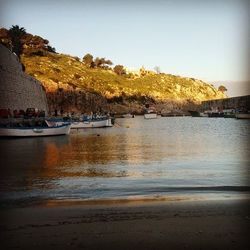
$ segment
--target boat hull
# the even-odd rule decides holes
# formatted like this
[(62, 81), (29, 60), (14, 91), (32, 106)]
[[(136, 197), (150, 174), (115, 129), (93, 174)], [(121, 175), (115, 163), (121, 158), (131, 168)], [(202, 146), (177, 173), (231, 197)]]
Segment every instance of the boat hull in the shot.
[(95, 128), (108, 127), (112, 127), (114, 123), (115, 122), (111, 119), (113, 118), (104, 118), (102, 119), (91, 120), (81, 121), (68, 121), (66, 122), (62, 120), (58, 120), (52, 119), (46, 120), (46, 122), (49, 127), (52, 126), (60, 126), (66, 123), (70, 123), (71, 125), (71, 129), (89, 128)]
[(148, 114), (144, 114), (144, 118), (147, 119), (156, 119), (157, 117), (157, 113), (146, 113)]
[(212, 112), (208, 114), (208, 117), (213, 118), (224, 118), (224, 113), (222, 112)]
[(236, 113), (235, 117), (238, 119), (250, 119), (250, 113)]
[(209, 117), (209, 114), (207, 112), (203, 112), (193, 111), (189, 110), (188, 112), (190, 113), (192, 117)]
[(234, 114), (224, 114), (224, 118), (236, 118), (236, 115)]
[(124, 114), (123, 113), (122, 118), (134, 118), (135, 116), (129, 113), (128, 114)]
[(85, 128), (95, 128), (108, 127), (112, 127), (113, 125), (111, 119), (112, 118), (108, 118), (108, 119), (97, 120), (83, 121), (75, 122), (71, 122), (71, 127), (72, 129)]
[(0, 137), (31, 137), (48, 136), (61, 135), (65, 135), (70, 133), (70, 124), (66, 124), (64, 125), (53, 127), (35, 127), (29, 128), (31, 127), (17, 128), (0, 128)]
[(196, 111), (189, 110), (188, 112), (190, 113), (192, 117), (201, 117), (200, 112)]

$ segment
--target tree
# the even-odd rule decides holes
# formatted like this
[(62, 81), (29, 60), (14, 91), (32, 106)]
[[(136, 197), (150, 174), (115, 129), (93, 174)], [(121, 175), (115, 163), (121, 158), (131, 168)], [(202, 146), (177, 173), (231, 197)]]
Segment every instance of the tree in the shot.
[(53, 47), (49, 45), (47, 45), (47, 48), (48, 52), (56, 53), (56, 49)]
[(112, 65), (113, 64), (111, 60), (107, 60), (104, 58), (102, 58), (96, 57), (94, 61), (94, 67), (106, 69), (109, 69), (109, 65)]
[(126, 74), (126, 72), (123, 66), (124, 65), (116, 65), (113, 70), (114, 70), (114, 72), (118, 75), (122, 75)]
[(94, 66), (96, 67), (100, 67), (100, 66), (102, 63), (102, 59), (101, 59), (98, 57), (96, 57), (94, 61)]
[(107, 60), (106, 59), (105, 64), (109, 65), (113, 65), (113, 64), (111, 60)]
[(19, 59), (22, 52), (23, 48), (21, 41), (22, 37), (27, 34), (25, 28), (21, 27), (20, 27), (17, 25), (13, 25), (9, 30), (9, 34), (11, 38), (13, 49), (12, 49), (16, 54), (19, 57)]
[(0, 43), (2, 44), (10, 50), (12, 49), (12, 43), (9, 35), (9, 31), (8, 30), (4, 28), (0, 28)]
[(107, 69), (111, 69), (109, 66), (113, 65), (113, 62), (110, 60), (105, 60), (103, 67), (103, 68)]
[(86, 54), (83, 58), (83, 63), (90, 67), (93, 65), (93, 56), (92, 55), (88, 53), (89, 54)]
[(218, 90), (222, 92), (223, 93), (227, 91), (227, 88), (225, 86), (221, 85), (218, 87)]

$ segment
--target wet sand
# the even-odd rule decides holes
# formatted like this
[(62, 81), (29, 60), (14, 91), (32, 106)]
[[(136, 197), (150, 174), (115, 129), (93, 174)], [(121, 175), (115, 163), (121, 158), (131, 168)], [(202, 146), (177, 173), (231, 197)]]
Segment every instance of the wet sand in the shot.
[(81, 204), (76, 204), (72, 205), (65, 203), (60, 205), (52, 204), (20, 208), (1, 209), (1, 245), (2, 249), (96, 249), (139, 249), (211, 249), (250, 249), (249, 232), (250, 225), (249, 200), (246, 199), (242, 200), (236, 200), (178, 201), (137, 203), (85, 205)]

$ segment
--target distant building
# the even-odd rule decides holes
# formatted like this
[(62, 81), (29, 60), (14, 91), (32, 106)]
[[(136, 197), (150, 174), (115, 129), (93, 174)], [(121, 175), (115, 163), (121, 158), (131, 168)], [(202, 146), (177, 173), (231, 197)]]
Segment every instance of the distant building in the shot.
[(126, 74), (132, 74), (136, 76), (140, 76), (140, 69), (135, 69), (124, 67), (124, 68), (126, 72)]
[(146, 70), (143, 66), (139, 69), (133, 69), (124, 67), (126, 72), (126, 74), (133, 74), (135, 76), (139, 77), (147, 75), (152, 75), (156, 74), (156, 72), (148, 70)]

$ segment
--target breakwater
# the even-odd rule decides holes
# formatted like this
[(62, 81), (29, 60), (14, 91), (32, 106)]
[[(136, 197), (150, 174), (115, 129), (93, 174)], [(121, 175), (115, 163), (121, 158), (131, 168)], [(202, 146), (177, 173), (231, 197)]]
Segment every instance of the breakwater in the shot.
[(239, 109), (250, 110), (250, 95), (246, 95), (246, 96), (233, 97), (229, 98), (220, 99), (204, 101), (201, 104), (200, 108), (202, 111), (214, 109)]

